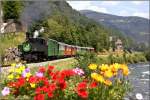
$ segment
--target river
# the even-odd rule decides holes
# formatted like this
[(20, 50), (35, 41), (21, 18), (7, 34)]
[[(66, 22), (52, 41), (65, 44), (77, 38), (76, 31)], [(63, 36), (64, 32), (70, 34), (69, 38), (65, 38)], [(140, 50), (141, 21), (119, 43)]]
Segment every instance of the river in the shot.
[[(131, 83), (133, 88), (132, 92), (128, 94), (128, 96), (124, 99), (127, 100), (150, 100), (150, 96), (149, 94), (150, 90), (149, 81), (150, 83), (149, 77), (150, 79), (150, 73), (149, 68), (150, 70), (150, 66), (147, 62), (147, 64), (141, 63), (137, 63), (139, 64), (129, 64), (129, 68), (131, 73), (130, 72), (129, 79)], [(137, 99), (137, 96), (140, 98), (142, 99)]]

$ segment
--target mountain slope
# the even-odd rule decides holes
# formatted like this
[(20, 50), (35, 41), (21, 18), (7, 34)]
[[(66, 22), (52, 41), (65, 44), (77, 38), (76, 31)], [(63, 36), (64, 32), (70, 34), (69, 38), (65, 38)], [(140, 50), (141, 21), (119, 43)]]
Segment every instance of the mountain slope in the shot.
[(79, 12), (81, 13), (88, 17), (89, 18), (90, 18), (100, 23), (101, 23), (106, 26), (120, 30), (121, 32), (130, 37), (137, 43), (141, 43), (143, 42), (147, 44), (148, 44), (149, 36), (149, 20), (145, 18), (137, 17), (133, 16), (135, 17), (125, 17), (113, 15), (109, 14), (101, 13), (93, 11), (87, 10), (83, 10)]
[[(93, 47), (98, 51), (100, 51), (104, 49), (108, 49), (110, 44), (109, 37), (109, 33), (111, 33), (107, 28), (102, 25), (101, 25), (93, 20), (92, 20), (85, 16), (81, 14), (77, 11), (72, 9), (70, 5), (67, 2), (63, 1), (51, 1), (47, 2), (39, 1), (34, 1), (30, 2), (26, 2), (28, 3), (24, 10), (22, 11), (28, 11), (22, 14), (25, 15), (29, 18), (33, 19), (33, 22), (29, 20), (30, 22), (25, 25), (30, 25), (29, 28), (31, 34), (36, 30), (41, 27), (41, 26), (45, 28), (45, 33), (40, 35), (46, 38), (51, 38), (56, 40), (62, 42), (69, 44), (77, 45), (85, 47)], [(45, 8), (50, 8), (49, 11), (51, 13), (45, 14), (45, 11), (49, 12), (46, 10), (48, 9), (43, 9)], [(40, 16), (36, 17), (38, 16), (36, 15), (42, 15)], [(24, 22), (28, 22), (28, 20), (26, 19), (27, 21)], [(30, 17), (31, 14), (32, 16)], [(42, 4), (42, 8), (41, 6)], [(36, 6), (36, 10), (35, 8)], [(32, 14), (31, 13), (32, 10)], [(38, 18), (38, 22), (37, 20)]]

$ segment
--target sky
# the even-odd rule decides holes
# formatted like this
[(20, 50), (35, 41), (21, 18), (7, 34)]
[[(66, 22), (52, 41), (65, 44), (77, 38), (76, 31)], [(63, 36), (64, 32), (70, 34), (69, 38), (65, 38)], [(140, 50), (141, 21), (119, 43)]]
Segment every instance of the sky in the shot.
[(124, 16), (137, 16), (147, 18), (149, 19), (149, 1), (67, 1), (72, 8), (76, 10), (92, 10), (94, 11), (106, 13), (115, 15)]

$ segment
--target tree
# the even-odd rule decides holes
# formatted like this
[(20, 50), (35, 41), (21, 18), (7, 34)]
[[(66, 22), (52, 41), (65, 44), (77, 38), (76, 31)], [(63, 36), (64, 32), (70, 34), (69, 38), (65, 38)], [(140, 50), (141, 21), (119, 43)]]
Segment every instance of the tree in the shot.
[(8, 19), (14, 19), (16, 22), (18, 20), (22, 9), (23, 5), (22, 1), (3, 1), (2, 3), (4, 15), (4, 20), (6, 21)]

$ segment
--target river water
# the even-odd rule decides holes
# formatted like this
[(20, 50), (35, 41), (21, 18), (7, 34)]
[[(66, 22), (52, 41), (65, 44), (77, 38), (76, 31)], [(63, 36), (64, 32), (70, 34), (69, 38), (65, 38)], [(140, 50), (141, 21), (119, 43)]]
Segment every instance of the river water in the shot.
[[(149, 95), (150, 89), (150, 82), (149, 77), (150, 79), (150, 73), (149, 68), (150, 70), (150, 66), (147, 62), (147, 64), (142, 63), (140, 64), (130, 64), (128, 65), (131, 73), (130, 72), (129, 79), (131, 83), (133, 88), (132, 92), (128, 94), (128, 96), (124, 99), (127, 100), (150, 100), (150, 93)], [(140, 97), (138, 97), (142, 99), (137, 99), (137, 97), (140, 93)]]

